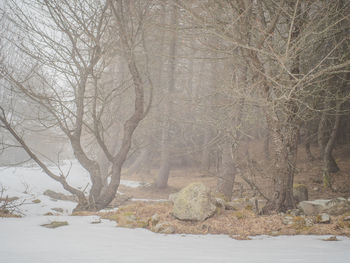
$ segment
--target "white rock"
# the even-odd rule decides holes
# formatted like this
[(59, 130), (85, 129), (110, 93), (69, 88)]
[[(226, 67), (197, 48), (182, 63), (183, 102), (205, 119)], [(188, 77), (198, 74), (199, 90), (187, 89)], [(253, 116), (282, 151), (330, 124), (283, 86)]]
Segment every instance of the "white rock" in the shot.
[(319, 224), (320, 223), (326, 224), (330, 223), (330, 216), (326, 213), (322, 213), (320, 216)]

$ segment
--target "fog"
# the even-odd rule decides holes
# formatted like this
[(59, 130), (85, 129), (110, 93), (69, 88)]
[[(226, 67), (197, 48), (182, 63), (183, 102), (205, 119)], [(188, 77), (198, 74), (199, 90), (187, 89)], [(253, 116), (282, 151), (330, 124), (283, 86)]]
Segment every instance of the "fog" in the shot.
[[(265, 212), (278, 211), (295, 206), (290, 191), (296, 169), (297, 148), (305, 148), (308, 159), (320, 154), (326, 174), (340, 169), (331, 154), (335, 146), (349, 143), (349, 64), (347, 4), (342, 1), (288, 4), (283, 8), (275, 1), (204, 1), (94, 1), (84, 0), (74, 1), (8, 0), (1, 4), (0, 81), (0, 132), (2, 149), (0, 159), (1, 166), (18, 165), (29, 162), (40, 166), (48, 176), (62, 184), (64, 189), (79, 197), (79, 209), (99, 210), (107, 206), (115, 196), (121, 178), (140, 173), (151, 174), (158, 189), (166, 188), (172, 170), (191, 169), (217, 178), (217, 190), (228, 199), (232, 198), (236, 177), (240, 176), (252, 187), (269, 200)], [(59, 167), (64, 160), (77, 160), (89, 173), (92, 185), (90, 193), (86, 194), (68, 184), (64, 174), (52, 172), (51, 166)], [(257, 156), (263, 161), (262, 166), (265, 184), (260, 186), (247, 168)], [(320, 151), (311, 154), (310, 145)], [(281, 198), (273, 198), (278, 193)]]

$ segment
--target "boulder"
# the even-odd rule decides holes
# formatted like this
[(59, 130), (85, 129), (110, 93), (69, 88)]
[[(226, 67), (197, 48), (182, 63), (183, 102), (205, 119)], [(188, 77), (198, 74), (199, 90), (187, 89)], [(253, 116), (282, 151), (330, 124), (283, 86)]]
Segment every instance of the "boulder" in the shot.
[(308, 190), (306, 186), (302, 184), (294, 184), (293, 187), (293, 196), (296, 203), (302, 202), (303, 201), (307, 201), (308, 199)]
[(202, 221), (206, 219), (214, 214), (216, 210), (216, 200), (212, 197), (211, 192), (204, 184), (200, 183), (193, 183), (182, 189), (177, 195), (174, 196), (173, 204), (174, 202), (173, 211), (173, 215), (177, 218), (181, 220), (185, 220)]
[(327, 213), (330, 215), (341, 215), (349, 211), (350, 211), (350, 202), (347, 200), (343, 198), (334, 198), (336, 199), (326, 200), (319, 200), (307, 201), (303, 201), (298, 204), (298, 208), (302, 210), (302, 212), (306, 215), (318, 215), (322, 213)]

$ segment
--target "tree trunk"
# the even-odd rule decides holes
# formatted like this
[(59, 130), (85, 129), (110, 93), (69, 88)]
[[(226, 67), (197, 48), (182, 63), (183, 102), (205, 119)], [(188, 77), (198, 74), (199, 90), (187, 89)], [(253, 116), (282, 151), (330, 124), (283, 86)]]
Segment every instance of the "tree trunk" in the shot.
[(318, 127), (318, 134), (317, 138), (318, 140), (319, 154), (319, 158), (322, 159), (323, 159), (324, 155), (326, 141), (325, 137), (326, 129), (326, 113), (324, 110), (321, 115), (321, 116)]
[(161, 163), (159, 172), (157, 176), (156, 183), (157, 188), (163, 188), (167, 187), (167, 185), (170, 169), (170, 161), (171, 139), (171, 132), (172, 126), (171, 121), (171, 117), (173, 114), (173, 104), (171, 96), (175, 89), (175, 81), (176, 55), (177, 29), (176, 29), (178, 21), (177, 12), (177, 7), (174, 5), (172, 5), (171, 15), (171, 19), (170, 23), (173, 28), (169, 50), (169, 73), (168, 80), (169, 78), (168, 87), (168, 94), (166, 104), (166, 109), (165, 124), (163, 125), (162, 132), (161, 157)]
[[(336, 139), (340, 124), (341, 117), (340, 112), (341, 108), (341, 104), (337, 102), (335, 121), (328, 141), (325, 147), (323, 156), (324, 168), (325, 176), (329, 176), (329, 173), (334, 173), (339, 171), (340, 170), (335, 160), (332, 155), (332, 152), (334, 148)], [(328, 181), (326, 177), (324, 182), (328, 185), (329, 183), (329, 179)]]
[(223, 143), (222, 154), (222, 164), (220, 168), (220, 171), (219, 176), (217, 182), (217, 189), (216, 189), (219, 194), (223, 196), (226, 201), (231, 201), (233, 192), (234, 180), (235, 182), (236, 169), (233, 161), (232, 150), (231, 144), (228, 142), (224, 144)]
[(305, 149), (307, 157), (307, 158), (309, 161), (313, 161), (315, 160), (314, 156), (313, 156), (310, 148), (311, 142), (311, 132), (309, 128), (307, 126), (306, 128), (306, 133), (305, 137), (306, 135), (305, 142)]
[(296, 128), (290, 126), (289, 129), (282, 134), (277, 131), (281, 130), (275, 128), (270, 132), (273, 145), (273, 158), (274, 164), (272, 193), (268, 202), (261, 212), (267, 214), (279, 211), (285, 211), (295, 207), (293, 196), (293, 184), (297, 153), (297, 141), (298, 132)]

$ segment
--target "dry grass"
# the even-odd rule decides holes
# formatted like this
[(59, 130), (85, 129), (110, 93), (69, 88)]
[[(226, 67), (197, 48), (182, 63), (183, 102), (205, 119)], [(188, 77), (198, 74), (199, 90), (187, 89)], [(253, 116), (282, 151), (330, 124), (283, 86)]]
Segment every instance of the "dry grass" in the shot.
[(21, 216), (16, 214), (10, 213), (8, 211), (4, 211), (0, 210), (0, 219), (1, 217), (4, 218), (21, 218)]
[[(261, 235), (290, 235), (303, 234), (326, 235), (324, 234), (350, 236), (350, 222), (343, 220), (345, 216), (331, 217), (331, 224), (316, 224), (307, 227), (304, 217), (294, 217), (291, 225), (282, 224), (283, 215), (258, 216), (249, 210), (232, 211), (220, 210), (212, 217), (202, 222), (180, 221), (171, 215), (172, 204), (168, 202), (133, 202), (129, 201), (117, 211), (108, 213), (82, 212), (74, 213), (74, 215), (99, 215), (103, 218), (118, 221), (119, 226), (152, 228), (150, 217), (157, 213), (161, 223), (166, 222), (174, 227), (177, 234), (226, 234), (236, 239), (243, 240), (249, 240), (248, 236)], [(336, 191), (324, 188), (322, 182), (322, 165), (321, 160), (307, 161), (305, 150), (300, 145), (298, 155), (297, 172), (295, 176), (295, 184), (305, 184), (309, 190), (309, 199), (326, 199), (343, 196), (350, 197), (350, 150), (348, 146), (335, 150), (334, 155), (341, 171), (332, 175), (333, 185)], [(127, 177), (123, 177), (123, 179), (148, 183), (147, 187), (132, 188), (120, 185), (119, 191), (135, 198), (146, 199), (168, 199), (169, 194), (177, 192), (184, 187), (193, 182), (201, 182), (214, 191), (217, 181), (215, 176), (190, 169), (183, 170), (172, 170), (169, 179), (167, 189), (158, 189), (153, 186), (157, 173), (154, 169), (148, 174), (140, 173)], [(268, 172), (268, 163), (263, 156), (262, 151), (263, 145), (258, 142), (250, 142), (244, 145), (249, 150), (251, 158), (259, 169), (253, 179), (261, 188), (263, 192), (269, 187)], [(253, 190), (237, 175), (233, 198), (248, 197), (253, 196)], [(241, 173), (248, 173), (248, 168), (243, 165), (241, 169)], [(316, 148), (311, 148), (315, 157), (318, 153)], [(244, 163), (244, 153), (240, 159)], [(307, 218), (315, 222), (317, 218)], [(241, 149), (243, 153), (247, 149)]]

